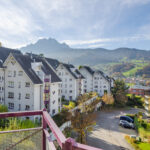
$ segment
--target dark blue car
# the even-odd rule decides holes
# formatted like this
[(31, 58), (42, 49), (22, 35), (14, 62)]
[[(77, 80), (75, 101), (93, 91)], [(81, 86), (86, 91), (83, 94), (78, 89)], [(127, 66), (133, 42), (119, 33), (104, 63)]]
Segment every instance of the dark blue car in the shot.
[(127, 116), (120, 116), (120, 120), (124, 120), (130, 123), (134, 123), (134, 121), (131, 117)]

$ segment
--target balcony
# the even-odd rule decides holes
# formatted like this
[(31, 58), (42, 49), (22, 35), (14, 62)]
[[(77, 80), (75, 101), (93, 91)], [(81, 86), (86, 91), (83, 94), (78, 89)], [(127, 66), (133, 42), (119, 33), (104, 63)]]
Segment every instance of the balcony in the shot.
[(48, 89), (44, 89), (44, 93), (49, 93), (51, 91)]
[[(0, 146), (1, 149), (9, 150), (16, 149), (20, 150), (22, 149), (26, 150), (30, 149), (35, 150), (56, 150), (56, 148), (54, 144), (54, 141), (52, 141), (50, 134), (48, 131), (51, 130), (51, 131), (55, 137), (58, 144), (62, 150), (102, 150), (97, 148), (78, 143), (76, 143), (74, 139), (70, 138), (66, 138), (58, 127), (45, 109), (43, 111), (39, 110), (40, 111), (32, 111), (18, 112), (0, 113), (0, 120), (1, 118), (16, 117), (35, 116), (41, 116), (42, 118), (42, 126), (35, 128), (22, 129), (5, 131), (0, 131), (0, 139), (2, 139), (4, 141)], [(25, 142), (28, 147), (27, 148), (25, 147), (24, 146)], [(14, 138), (18, 140), (13, 140)], [(26, 142), (28, 141), (29, 143)]]
[(44, 82), (50, 82), (50, 79), (46, 78), (45, 77)]

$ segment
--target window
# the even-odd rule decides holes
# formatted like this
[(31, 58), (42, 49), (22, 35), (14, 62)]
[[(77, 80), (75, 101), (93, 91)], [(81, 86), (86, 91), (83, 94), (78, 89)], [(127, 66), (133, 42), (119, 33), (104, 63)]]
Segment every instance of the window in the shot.
[(72, 87), (72, 85), (71, 83), (69, 87)]
[(4, 89), (4, 87), (2, 87), (2, 92)]
[(65, 90), (66, 95), (67, 94), (67, 90)]
[(69, 99), (72, 100), (72, 96), (69, 96)]
[(30, 99), (30, 94), (27, 93), (25, 97), (26, 99)]
[(12, 81), (8, 81), (8, 87), (10, 88), (14, 88), (14, 82)]
[(65, 84), (65, 88), (67, 88), (67, 84)]
[(72, 93), (72, 90), (68, 91), (71, 93)]
[(55, 91), (52, 92), (54, 96), (55, 92)]
[(67, 82), (67, 79), (65, 79), (65, 82)]
[(52, 112), (53, 116), (55, 113), (55, 109), (53, 109)]
[(98, 88), (97, 84), (95, 87), (94, 85), (94, 88)]
[(8, 77), (12, 77), (12, 71), (8, 71)]
[(18, 82), (18, 88), (21, 88), (21, 82)]
[(16, 71), (14, 71), (14, 77), (16, 77)]
[(61, 72), (60, 72), (57, 74), (61, 76)]
[(105, 88), (106, 88), (105, 84), (104, 87)]
[(67, 75), (68, 75), (68, 72), (64, 73)]
[(28, 105), (26, 105), (25, 110), (29, 110), (30, 108), (30, 106)]
[(20, 101), (21, 97), (21, 93), (19, 93), (19, 96), (18, 98)]
[(21, 108), (21, 104), (19, 104), (19, 109), (18, 109), (20, 112)]
[(23, 75), (23, 71), (19, 71), (18, 74), (18, 76), (22, 76)]
[(72, 81), (72, 78), (70, 78), (70, 81)]
[(12, 92), (8, 92), (8, 98), (14, 98), (14, 93)]
[(25, 87), (30, 87), (30, 82), (26, 82), (25, 85)]
[(2, 75), (2, 80), (3, 82), (4, 78)]
[(8, 103), (8, 108), (10, 109), (14, 109), (14, 103)]
[(55, 104), (55, 100), (54, 99), (53, 104)]

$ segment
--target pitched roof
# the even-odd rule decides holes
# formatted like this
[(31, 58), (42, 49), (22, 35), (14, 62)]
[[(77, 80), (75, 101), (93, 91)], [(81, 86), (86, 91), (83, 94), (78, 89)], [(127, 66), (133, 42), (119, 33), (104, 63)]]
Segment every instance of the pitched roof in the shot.
[(82, 66), (82, 68), (85, 68), (92, 76), (94, 73), (94, 71), (88, 66)]
[(72, 73), (72, 75), (75, 79), (79, 79), (80, 78), (84, 79), (84, 77), (72, 64), (68, 64), (62, 63), (62, 64), (68, 71), (68, 73), (69, 71), (71, 75)]
[(35, 61), (38, 62), (42, 62), (42, 64), (43, 64), (41, 68), (43, 72), (47, 75), (51, 75), (51, 81), (52, 83), (57, 82), (61, 82), (61, 80), (51, 67), (48, 65), (46, 60), (44, 59), (46, 58), (38, 57), (34, 57)]
[(111, 79), (100, 70), (94, 70), (92, 69), (88, 66), (82, 66), (82, 68), (84, 68), (92, 75), (95, 73), (100, 73), (107, 81), (111, 81), (109, 80)]
[(29, 56), (21, 54), (14, 54), (16, 53), (12, 54), (16, 60), (21, 66), (31, 80), (34, 84), (42, 84), (43, 83), (41, 79), (40, 79), (33, 69), (32, 70), (31, 64), (33, 61)]
[(60, 63), (58, 60), (50, 58), (45, 58), (48, 63), (55, 69), (57, 68)]
[[(47, 58), (48, 57), (43, 57), (41, 58), (45, 58), (48, 63), (54, 68), (52, 69), (56, 69), (60, 63), (57, 59)], [(32, 57), (33, 58), (42, 57), (36, 54), (30, 53), (25, 53), (28, 55)]]
[(21, 53), (21, 51), (13, 49), (2, 47), (0, 47), (0, 60), (2, 60), (4, 62), (10, 53), (22, 54)]

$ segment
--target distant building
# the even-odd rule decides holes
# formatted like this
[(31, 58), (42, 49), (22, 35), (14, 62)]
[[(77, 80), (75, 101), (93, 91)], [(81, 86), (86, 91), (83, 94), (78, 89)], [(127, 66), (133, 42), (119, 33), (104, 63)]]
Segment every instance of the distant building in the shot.
[(145, 105), (146, 115), (150, 117), (150, 90), (145, 90), (145, 97), (144, 95)]
[(129, 93), (132, 94), (143, 96), (145, 95), (145, 90), (149, 90), (150, 88), (150, 87), (140, 85), (136, 85), (134, 86), (129, 89)]
[(60, 63), (58, 67), (56, 68), (57, 74), (61, 79), (62, 81), (62, 97), (67, 100), (76, 100), (76, 99), (79, 95), (83, 94), (84, 90), (83, 92), (84, 81), (84, 77), (73, 65), (69, 64)]
[(94, 91), (98, 93), (101, 96), (103, 96), (105, 92), (110, 93), (111, 91), (112, 86), (113, 88), (113, 84), (114, 80), (104, 74), (102, 71), (98, 70), (94, 70), (92, 69), (88, 66), (81, 66), (79, 70), (81, 74), (85, 77), (84, 84), (84, 86), (83, 91), (86, 92)]

